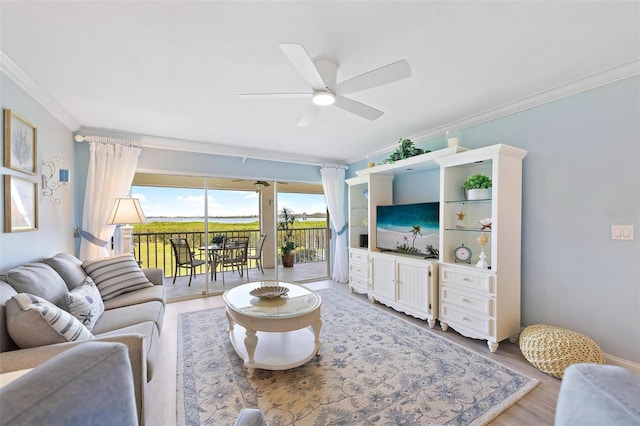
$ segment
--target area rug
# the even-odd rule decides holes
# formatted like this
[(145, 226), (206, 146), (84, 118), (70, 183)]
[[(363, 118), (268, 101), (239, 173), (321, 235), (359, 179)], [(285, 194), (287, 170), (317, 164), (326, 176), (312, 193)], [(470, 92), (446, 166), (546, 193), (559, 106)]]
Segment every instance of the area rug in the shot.
[(258, 407), (265, 413), (267, 425), (429, 425), (475, 425), (487, 423), (521, 398), (537, 385), (536, 380), (437, 335), (436, 331), (431, 331), (349, 294), (336, 290), (328, 289), (317, 292), (323, 297), (321, 340), (323, 344), (317, 357), (300, 367), (282, 371), (255, 370), (254, 378), (249, 378), (241, 360), (234, 351), (227, 333), (228, 324), (223, 307), (181, 314), (178, 320), (177, 425), (232, 425), (242, 408)]

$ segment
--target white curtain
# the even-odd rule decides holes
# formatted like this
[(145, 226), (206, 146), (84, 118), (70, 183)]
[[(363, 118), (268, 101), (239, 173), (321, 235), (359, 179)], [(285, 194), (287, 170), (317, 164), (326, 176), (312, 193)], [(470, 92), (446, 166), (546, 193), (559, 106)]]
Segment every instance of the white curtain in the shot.
[(117, 139), (92, 137), (90, 144), (90, 155), (86, 187), (81, 234), (80, 257), (83, 260), (101, 258), (108, 256), (108, 245), (115, 226), (106, 224), (109, 215), (113, 207), (116, 198), (127, 196), (136, 170), (141, 149), (131, 146), (131, 142)]
[(345, 203), (344, 197), (345, 193), (345, 168), (338, 166), (324, 166), (321, 170), (321, 177), (327, 205), (330, 215), (331, 225), (335, 232), (335, 249), (332, 274), (331, 276), (334, 281), (341, 282), (348, 282), (348, 261), (347, 226), (344, 213)]

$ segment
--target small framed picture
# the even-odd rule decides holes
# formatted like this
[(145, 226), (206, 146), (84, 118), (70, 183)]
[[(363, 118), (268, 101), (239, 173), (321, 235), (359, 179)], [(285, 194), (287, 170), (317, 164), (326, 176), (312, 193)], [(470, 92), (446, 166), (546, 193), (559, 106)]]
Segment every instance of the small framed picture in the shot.
[(29, 180), (10, 175), (4, 175), (5, 232), (15, 232), (32, 231), (38, 229), (38, 208), (37, 204), (38, 200), (37, 187), (37, 183)]
[(4, 166), (11, 169), (33, 175), (36, 175), (37, 147), (37, 128), (23, 118), (13, 112), (9, 109), (4, 109)]

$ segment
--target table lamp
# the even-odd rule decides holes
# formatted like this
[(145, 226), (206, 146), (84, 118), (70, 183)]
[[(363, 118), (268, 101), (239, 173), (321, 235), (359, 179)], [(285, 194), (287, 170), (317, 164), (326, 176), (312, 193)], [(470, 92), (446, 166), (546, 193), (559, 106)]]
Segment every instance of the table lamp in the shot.
[(121, 225), (122, 239), (122, 253), (133, 253), (133, 236), (132, 232), (133, 228), (130, 224), (140, 224), (147, 223), (147, 220), (141, 208), (139, 200), (135, 198), (117, 198), (107, 221), (107, 225)]

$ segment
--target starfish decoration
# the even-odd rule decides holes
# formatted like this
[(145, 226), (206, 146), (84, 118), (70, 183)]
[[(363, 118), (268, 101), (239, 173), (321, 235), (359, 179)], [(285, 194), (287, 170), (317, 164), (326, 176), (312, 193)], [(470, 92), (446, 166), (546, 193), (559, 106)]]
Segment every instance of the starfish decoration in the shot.
[(457, 220), (464, 220), (465, 216), (466, 215), (462, 212), (460, 212), (456, 214), (457, 216)]
[(83, 320), (83, 324), (86, 324), (91, 323), (93, 316), (91, 310), (90, 310), (83, 315), (82, 314)]

